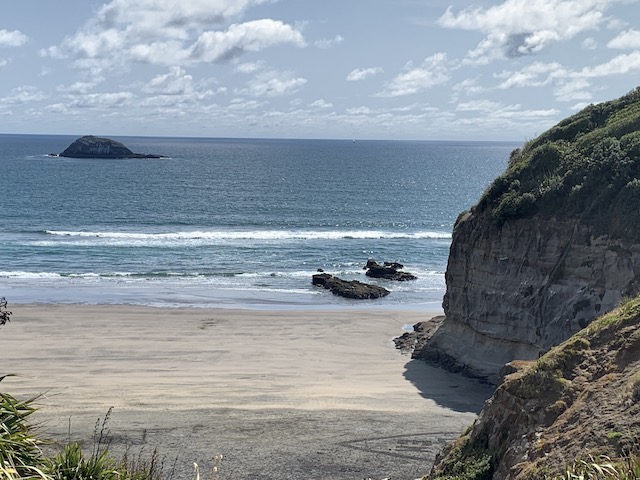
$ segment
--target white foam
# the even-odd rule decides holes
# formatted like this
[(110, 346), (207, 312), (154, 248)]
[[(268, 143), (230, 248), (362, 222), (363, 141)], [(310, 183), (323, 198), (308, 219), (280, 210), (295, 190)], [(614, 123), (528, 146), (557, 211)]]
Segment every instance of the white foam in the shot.
[(404, 232), (377, 230), (352, 230), (348, 231), (336, 230), (254, 230), (250, 231), (230, 230), (202, 231), (169, 232), (159, 233), (121, 232), (65, 231), (45, 230), (46, 234), (56, 236), (87, 239), (102, 239), (126, 241), (133, 243), (148, 242), (152, 243), (197, 241), (197, 243), (201, 243), (249, 240), (250, 241), (278, 241), (301, 240), (384, 239), (451, 239), (451, 234), (447, 232), (431, 231)]
[(36, 272), (14, 271), (0, 271), (0, 278), (8, 278), (31, 279), (54, 279), (61, 278), (61, 275), (56, 273), (42, 272)]

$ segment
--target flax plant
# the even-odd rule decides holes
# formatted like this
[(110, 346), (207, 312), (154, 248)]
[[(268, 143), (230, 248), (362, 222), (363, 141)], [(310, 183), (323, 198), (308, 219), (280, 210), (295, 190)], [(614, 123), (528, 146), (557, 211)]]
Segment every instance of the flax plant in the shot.
[(10, 395), (0, 392), (0, 479), (16, 480), (31, 479), (49, 480), (51, 478), (45, 473), (46, 467), (46, 460), (41, 451), (39, 446), (41, 442), (33, 434), (27, 423), (27, 419), (36, 409), (32, 405), (35, 397), (22, 401), (16, 399)]

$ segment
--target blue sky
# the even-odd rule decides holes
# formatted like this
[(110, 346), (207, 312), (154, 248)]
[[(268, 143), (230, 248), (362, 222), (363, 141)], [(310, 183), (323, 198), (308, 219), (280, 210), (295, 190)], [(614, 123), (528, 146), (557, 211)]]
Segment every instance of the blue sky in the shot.
[(430, 0), (56, 0), (6, 0), (0, 6), (0, 133), (26, 133), (225, 137), (413, 139), (422, 140), (528, 140), (584, 106), (617, 97), (640, 85), (640, 0), (481, 0), (474, 2)]

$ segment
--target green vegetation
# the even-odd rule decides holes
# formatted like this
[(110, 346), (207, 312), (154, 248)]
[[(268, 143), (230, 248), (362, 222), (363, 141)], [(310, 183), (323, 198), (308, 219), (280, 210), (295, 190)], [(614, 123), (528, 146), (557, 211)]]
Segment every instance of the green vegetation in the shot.
[[(519, 465), (519, 478), (557, 480), (607, 479), (616, 480), (640, 480), (640, 432), (635, 421), (640, 404), (640, 372), (637, 367), (640, 356), (640, 296), (622, 301), (617, 308), (595, 320), (583, 330), (510, 376), (498, 388), (498, 392), (486, 406), (478, 422), (449, 448), (434, 469), (429, 480), (469, 480), (491, 478), (491, 473), (508, 471), (515, 466), (513, 452), (507, 451), (516, 442), (522, 442), (517, 458), (529, 458), (528, 462)], [(585, 410), (590, 412), (590, 423), (582, 425)]]
[(28, 417), (35, 411), (32, 398), (25, 401), (20, 401), (8, 394), (0, 393), (0, 479), (16, 480), (29, 479), (49, 479), (45, 472), (47, 466), (47, 462), (39, 447), (41, 443), (33, 433), (27, 422)]
[(12, 315), (12, 312), (8, 311), (6, 307), (7, 307), (7, 303), (6, 299), (4, 297), (0, 298), (0, 326), (2, 326), (6, 324), (10, 319), (9, 317)]
[(636, 455), (632, 455), (623, 460), (615, 461), (605, 455), (594, 458), (592, 455), (585, 460), (576, 460), (572, 467), (568, 468), (563, 475), (554, 477), (553, 480), (640, 480), (640, 457)]
[(485, 446), (472, 442), (468, 435), (459, 439), (448, 452), (443, 462), (438, 465), (438, 469), (436, 473), (432, 478), (434, 480), (491, 480), (493, 472), (493, 466), (492, 455)]
[(52, 458), (45, 457), (40, 447), (43, 443), (28, 424), (28, 417), (37, 410), (33, 405), (35, 397), (22, 402), (5, 393), (0, 393), (0, 480), (160, 480), (173, 477), (173, 471), (165, 472), (164, 463), (154, 451), (149, 460), (142, 457), (131, 458), (127, 452), (120, 460), (114, 460), (105, 445), (106, 435), (106, 425), (110, 412), (105, 416), (100, 434), (96, 437), (91, 455), (85, 455), (79, 443), (71, 442), (64, 446), (61, 451)]
[(587, 220), (605, 232), (635, 238), (640, 232), (637, 226), (640, 220), (640, 160), (640, 87), (617, 100), (590, 106), (564, 121), (512, 153), (505, 173), (496, 179), (480, 200), (477, 211), (487, 211), (499, 226), (512, 219), (525, 218), (539, 212), (560, 218), (580, 217)]

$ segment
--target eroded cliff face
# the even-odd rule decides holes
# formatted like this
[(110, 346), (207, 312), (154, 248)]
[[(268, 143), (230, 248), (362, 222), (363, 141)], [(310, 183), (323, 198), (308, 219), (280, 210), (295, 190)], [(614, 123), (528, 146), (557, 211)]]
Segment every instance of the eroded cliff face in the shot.
[[(607, 455), (607, 463), (624, 465), (629, 454), (637, 453), (638, 439), (640, 432), (640, 296), (598, 320), (537, 360), (519, 363), (499, 386), (470, 430), (439, 456), (429, 478), (435, 480), (455, 478), (492, 478), (496, 480), (521, 480), (539, 478), (558, 478), (574, 466), (574, 461)], [(476, 474), (462, 475), (462, 470)]]
[(515, 359), (534, 359), (590, 323), (594, 318), (616, 306), (622, 298), (637, 294), (639, 289), (640, 261), (640, 244), (603, 235), (600, 230), (579, 220), (563, 220), (541, 215), (509, 221), (500, 226), (488, 219), (486, 214), (471, 211), (461, 215), (455, 226), (446, 277), (447, 289), (443, 304), (446, 320), (424, 348), (414, 352), (414, 357), (437, 362), (457, 371), (463, 371), (495, 382), (504, 364)]

